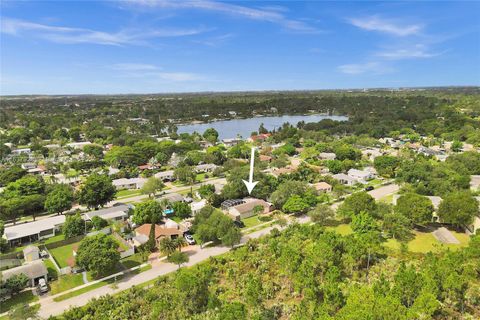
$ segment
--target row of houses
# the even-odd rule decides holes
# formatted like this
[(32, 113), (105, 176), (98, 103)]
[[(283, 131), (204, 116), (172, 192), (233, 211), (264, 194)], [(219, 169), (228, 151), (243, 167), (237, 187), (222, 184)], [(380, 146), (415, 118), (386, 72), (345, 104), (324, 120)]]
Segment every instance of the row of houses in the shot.
[[(22, 223), (6, 227), (5, 228), (3, 237), (5, 238), (10, 246), (15, 246), (40, 240), (52, 237), (60, 233), (61, 226), (66, 222), (66, 215), (58, 215), (38, 220), (32, 222)], [(108, 208), (88, 212), (83, 214), (83, 218), (86, 222), (91, 221), (94, 216), (98, 216), (106, 220), (110, 220), (117, 221), (126, 219), (131, 206), (122, 204)]]

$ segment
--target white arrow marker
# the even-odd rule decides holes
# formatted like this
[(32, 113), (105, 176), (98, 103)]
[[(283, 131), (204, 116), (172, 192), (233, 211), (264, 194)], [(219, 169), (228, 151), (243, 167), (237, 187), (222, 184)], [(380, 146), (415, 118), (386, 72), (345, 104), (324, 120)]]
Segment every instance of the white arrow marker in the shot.
[(247, 181), (243, 180), (243, 181), (247, 188), (249, 194), (251, 194), (252, 191), (258, 182), (259, 181), (253, 181), (254, 162), (255, 154), (255, 148), (253, 147), (252, 146), (251, 151), (250, 168), (249, 177), (249, 181)]

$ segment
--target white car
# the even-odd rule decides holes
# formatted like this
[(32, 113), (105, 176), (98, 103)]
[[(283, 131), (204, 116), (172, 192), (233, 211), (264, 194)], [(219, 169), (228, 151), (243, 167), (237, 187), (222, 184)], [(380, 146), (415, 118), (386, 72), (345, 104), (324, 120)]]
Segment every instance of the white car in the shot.
[(38, 288), (40, 293), (45, 293), (49, 291), (47, 290), (49, 290), (46, 282), (44, 278), (40, 278), (38, 282)]
[(196, 243), (194, 238), (191, 236), (193, 235), (187, 234), (184, 235), (186, 242), (190, 245), (194, 245)]

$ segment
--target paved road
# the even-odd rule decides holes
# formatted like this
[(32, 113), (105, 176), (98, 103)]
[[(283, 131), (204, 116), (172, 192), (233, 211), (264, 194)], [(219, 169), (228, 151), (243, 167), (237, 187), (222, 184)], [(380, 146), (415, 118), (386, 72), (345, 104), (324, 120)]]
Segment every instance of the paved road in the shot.
[[(48, 297), (41, 300), (41, 307), (39, 311), (39, 316), (47, 318), (52, 315), (58, 315), (73, 306), (84, 306), (90, 299), (108, 294), (113, 294), (153, 279), (159, 276), (175, 271), (177, 268), (174, 264), (159, 262), (161, 263), (154, 263), (153, 267), (149, 270), (136, 275), (128, 276), (117, 283), (118, 286), (114, 289), (107, 285), (61, 302), (55, 302), (52, 298)], [(190, 259), (186, 266), (192, 266), (211, 257), (223, 254), (231, 250), (229, 247), (212, 247), (201, 249), (197, 246), (190, 246), (185, 252), (189, 254)], [(379, 199), (390, 194), (397, 192), (399, 188), (397, 185), (386, 185), (369, 192), (374, 198)], [(270, 233), (272, 229), (280, 227), (276, 226), (271, 226), (249, 234), (242, 237), (241, 241), (242, 245), (250, 239), (258, 238)], [(309, 223), (310, 219), (307, 215), (302, 215), (294, 220), (299, 223)]]

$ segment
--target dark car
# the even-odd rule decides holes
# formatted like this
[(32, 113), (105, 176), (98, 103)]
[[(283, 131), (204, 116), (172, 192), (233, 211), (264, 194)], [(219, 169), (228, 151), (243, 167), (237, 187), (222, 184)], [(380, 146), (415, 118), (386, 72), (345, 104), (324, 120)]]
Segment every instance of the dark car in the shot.
[(365, 191), (370, 191), (374, 190), (374, 187), (372, 186), (367, 186), (365, 189)]
[(233, 224), (239, 228), (244, 228), (245, 226), (245, 224), (241, 221), (236, 220), (232, 223), (235, 223)]

